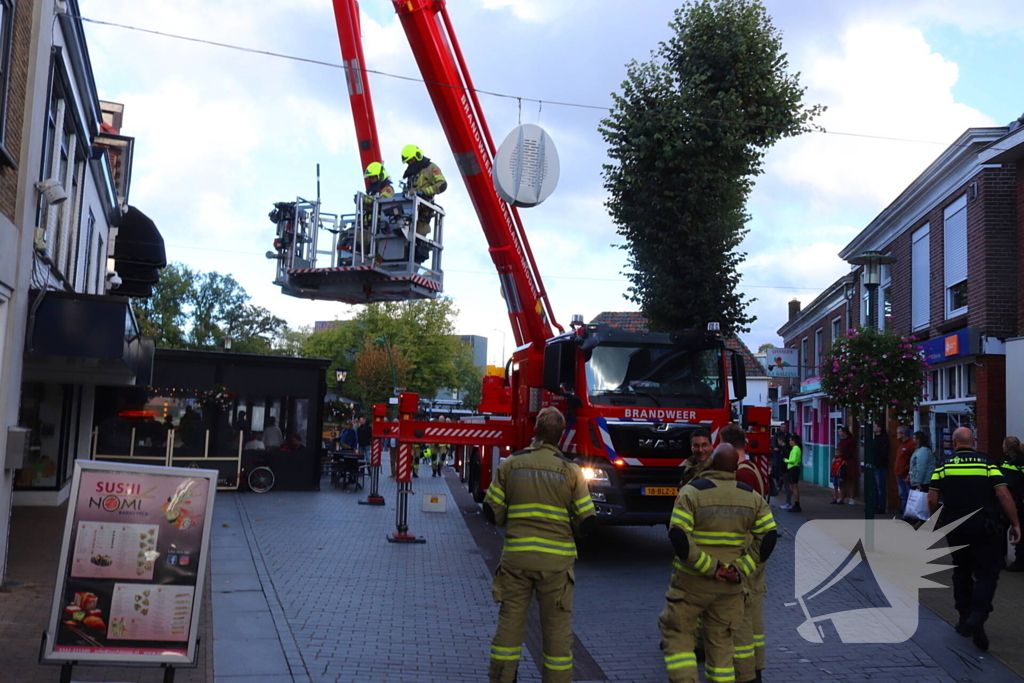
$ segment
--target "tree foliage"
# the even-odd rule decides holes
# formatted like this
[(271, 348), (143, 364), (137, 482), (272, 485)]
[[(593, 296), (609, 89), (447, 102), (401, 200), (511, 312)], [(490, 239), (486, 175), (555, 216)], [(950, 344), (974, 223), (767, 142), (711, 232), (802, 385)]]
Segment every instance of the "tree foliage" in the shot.
[(620, 94), (613, 94), (614, 108), (600, 126), (613, 163), (604, 167), (605, 186), (610, 195), (607, 204), (628, 256), (630, 286), (626, 298), (638, 304), (654, 329), (667, 330), (701, 326), (716, 319), (726, 333), (746, 332), (754, 318), (745, 312), (750, 301), (737, 291), (738, 269), (746, 255), (736, 251), (747, 231), (745, 205), (755, 177), (762, 172), (765, 152), (778, 140), (802, 133), (822, 110), (820, 106), (804, 108), (798, 74), (787, 74), (788, 63), (779, 34), (759, 0), (691, 0), (676, 12), (671, 37), (653, 52), (651, 62), (631, 62)]
[(268, 310), (250, 303), (251, 298), (240, 284), (231, 276), (213, 272), (206, 273), (195, 271), (182, 264), (173, 263), (164, 268), (151, 298), (136, 300), (134, 307), (143, 334), (154, 337), (158, 347), (200, 350), (222, 350), (224, 337), (232, 337), (232, 351), (243, 353), (266, 354), (286, 354), (290, 350), (286, 342), (289, 331), (285, 321), (271, 314)]
[(333, 361), (328, 370), (328, 383), (335, 384), (335, 370), (342, 367), (350, 372), (341, 393), (360, 402), (365, 407), (391, 396), (392, 382), (386, 354), (390, 347), (395, 366), (398, 386), (426, 398), (435, 398), (442, 389), (468, 391), (473, 383), (479, 386), (480, 374), (473, 364), (471, 350), (455, 334), (455, 319), (458, 312), (452, 299), (441, 297), (437, 299), (365, 305), (352, 320), (338, 322), (334, 328), (315, 332), (306, 339), (302, 347), (302, 356), (327, 358)]
[(869, 328), (858, 327), (849, 331), (847, 335), (834, 341), (822, 359), (821, 378), (822, 388), (834, 404), (848, 410), (856, 423), (884, 415), (888, 409), (893, 409), (898, 417), (909, 415), (920, 401), (925, 381), (925, 364), (920, 350), (914, 343), (914, 339), (897, 333)]

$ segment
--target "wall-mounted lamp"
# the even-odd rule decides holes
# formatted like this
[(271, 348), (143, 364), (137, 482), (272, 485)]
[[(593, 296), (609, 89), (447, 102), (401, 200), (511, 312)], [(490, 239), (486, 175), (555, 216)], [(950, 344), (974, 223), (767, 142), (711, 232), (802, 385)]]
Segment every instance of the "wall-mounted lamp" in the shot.
[(336, 382), (339, 384), (345, 382), (348, 373), (347, 369), (342, 368), (338, 368), (336, 371)]
[(116, 270), (108, 270), (106, 274), (106, 280), (109, 285), (110, 289), (115, 289), (119, 287), (122, 283), (122, 279)]
[(47, 179), (47, 180), (36, 182), (35, 186), (49, 206), (60, 204), (68, 199), (67, 195), (62, 184), (54, 179)]

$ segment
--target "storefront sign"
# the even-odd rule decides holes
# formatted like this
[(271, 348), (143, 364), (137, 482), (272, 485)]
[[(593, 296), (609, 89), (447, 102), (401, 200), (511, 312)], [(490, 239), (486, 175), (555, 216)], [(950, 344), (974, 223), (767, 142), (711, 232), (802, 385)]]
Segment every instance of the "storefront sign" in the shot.
[(58, 572), (42, 660), (52, 662), (164, 663), (181, 666), (194, 662), (217, 475), (213, 470), (174, 468), (108, 462), (76, 461)]
[(799, 377), (799, 352), (797, 349), (775, 348), (770, 348), (766, 350), (766, 356), (763, 360), (768, 377)]
[(821, 390), (821, 377), (808, 377), (801, 382), (800, 387), (801, 393), (807, 393)]
[(981, 350), (980, 337), (980, 330), (973, 328), (968, 328), (918, 344), (923, 353), (925, 361), (930, 364), (936, 364), (955, 359), (978, 354)]

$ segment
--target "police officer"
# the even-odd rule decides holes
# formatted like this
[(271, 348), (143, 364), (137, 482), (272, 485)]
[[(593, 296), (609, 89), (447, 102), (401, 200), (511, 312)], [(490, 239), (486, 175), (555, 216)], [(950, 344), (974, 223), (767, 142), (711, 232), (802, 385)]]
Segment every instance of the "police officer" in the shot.
[(673, 510), (669, 536), (676, 554), (665, 606), (659, 617), (664, 655), (670, 681), (674, 683), (696, 683), (698, 679), (693, 633), (698, 616), (704, 613), (703, 626), (706, 655), (705, 673), (708, 681), (748, 681), (756, 679), (752, 646), (734, 654), (733, 633), (741, 628), (744, 601), (742, 577), (749, 577), (768, 559), (777, 541), (774, 519), (766, 502), (748, 486), (734, 480), (739, 457), (733, 446), (723, 443), (715, 449), (709, 469), (681, 490)]
[(496, 631), (492, 642), (489, 675), (490, 683), (510, 683), (515, 680), (523, 643), (525, 624), (534, 593), (539, 603), (543, 642), (542, 682), (547, 683), (569, 683), (572, 679), (572, 630), (571, 619), (576, 549), (573, 539), (574, 529), (582, 535), (594, 522), (595, 509), (580, 468), (562, 455), (556, 446), (565, 428), (564, 418), (554, 407), (542, 409), (537, 416), (534, 441), (530, 447), (506, 459), (500, 466), (486, 494), (483, 510), (486, 517), (498, 526), (506, 526), (505, 543), (501, 560), (492, 588), (494, 600), (501, 604)]
[(709, 432), (703, 428), (697, 428), (690, 435), (691, 456), (684, 461), (682, 477), (680, 483), (680, 489), (703, 472), (709, 466), (712, 446)]
[[(1017, 510), (1018, 519), (1024, 518), (1024, 450), (1019, 439), (1014, 436), (1007, 436), (1003, 442), (1003, 449), (1004, 457), (1001, 468)], [(1024, 572), (1024, 557), (1020, 543), (1014, 549), (1014, 561), (1005, 569), (1009, 572)]]
[(1005, 480), (998, 467), (985, 455), (974, 450), (974, 433), (970, 428), (960, 427), (953, 432), (954, 453), (936, 468), (932, 476), (928, 498), (929, 509), (932, 514), (939, 508), (941, 494), (942, 506), (938, 527), (944, 526), (967, 517), (959, 526), (949, 532), (946, 538), (950, 547), (964, 545), (952, 552), (954, 605), (960, 617), (955, 629), (959, 634), (972, 637), (974, 645), (986, 652), (989, 642), (983, 626), (993, 608), (992, 604), (1000, 571), (1004, 565), (1006, 534), (1004, 523), (999, 513), (1000, 506), (1011, 524), (1010, 540), (1015, 546), (1020, 538), (1019, 519)]

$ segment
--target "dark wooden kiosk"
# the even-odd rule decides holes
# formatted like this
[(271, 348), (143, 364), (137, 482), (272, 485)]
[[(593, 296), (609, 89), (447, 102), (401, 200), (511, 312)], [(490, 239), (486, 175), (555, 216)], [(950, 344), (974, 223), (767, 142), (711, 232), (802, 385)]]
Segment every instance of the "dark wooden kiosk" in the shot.
[(275, 490), (310, 490), (318, 487), (324, 398), (329, 360), (156, 348), (151, 387), (98, 387), (92, 459), (215, 469), (219, 470), (218, 488), (233, 490), (252, 468), (263, 464), (273, 470)]

